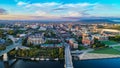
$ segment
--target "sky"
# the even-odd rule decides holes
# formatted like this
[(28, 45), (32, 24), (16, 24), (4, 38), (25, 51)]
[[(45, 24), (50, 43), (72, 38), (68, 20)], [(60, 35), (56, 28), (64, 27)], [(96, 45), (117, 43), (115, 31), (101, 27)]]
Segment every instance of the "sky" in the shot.
[(14, 20), (19, 19), (24, 20), (28, 19), (32, 20), (39, 19), (43, 20), (50, 19), (54, 20), (55, 19), (59, 19), (61, 20), (65, 18), (66, 17), (73, 17), (77, 18), (82, 17), (120, 17), (120, 1), (118, 0), (0, 0), (0, 19), (4, 20), (8, 19), (6, 20)]

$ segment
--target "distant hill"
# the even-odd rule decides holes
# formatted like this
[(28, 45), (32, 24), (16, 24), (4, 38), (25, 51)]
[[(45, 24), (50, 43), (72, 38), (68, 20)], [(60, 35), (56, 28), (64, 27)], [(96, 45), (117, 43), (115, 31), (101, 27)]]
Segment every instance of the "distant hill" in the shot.
[[(60, 23), (85, 23), (86, 24), (99, 23), (97, 24), (102, 23), (119, 23), (120, 25), (120, 18), (104, 17), (75, 17), (77, 18), (73, 17), (66, 17), (63, 19), (67, 19), (67, 21), (57, 20), (0, 20), (0, 23), (8, 23), (9, 24), (18, 22), (21, 23), (46, 23), (44, 24), (51, 23), (57, 23), (55, 24)], [(71, 21), (71, 19), (76, 19), (73, 21)], [(68, 20), (68, 19), (69, 19), (70, 20)]]
[(116, 23), (114, 21), (106, 19), (82, 19), (84, 20), (80, 20), (77, 22), (88, 23)]

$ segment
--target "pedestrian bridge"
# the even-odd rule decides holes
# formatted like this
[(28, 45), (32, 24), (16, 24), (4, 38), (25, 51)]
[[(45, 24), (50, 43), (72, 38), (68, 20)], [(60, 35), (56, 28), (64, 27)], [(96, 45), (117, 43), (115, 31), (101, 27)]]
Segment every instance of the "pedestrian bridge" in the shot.
[(7, 38), (11, 39), (13, 42), (13, 44), (6, 47), (6, 49), (2, 51), (0, 51), (0, 56), (4, 55), (3, 56), (3, 59), (7, 60), (7, 53), (15, 48), (18, 48), (16, 47), (23, 45), (21, 43), (21, 39), (20, 39), (16, 42), (15, 43), (16, 39), (12, 36), (10, 34)]
[(53, 32), (55, 32), (60, 38), (65, 48), (65, 52), (64, 50), (65, 54), (65, 63), (64, 67), (67, 68), (75, 68), (73, 66), (71, 53), (70, 50), (70, 45), (66, 43), (64, 39), (63, 39), (58, 31), (59, 30), (54, 30), (53, 28)]
[(65, 47), (65, 68), (73, 68), (72, 58), (70, 50), (70, 47), (66, 42)]

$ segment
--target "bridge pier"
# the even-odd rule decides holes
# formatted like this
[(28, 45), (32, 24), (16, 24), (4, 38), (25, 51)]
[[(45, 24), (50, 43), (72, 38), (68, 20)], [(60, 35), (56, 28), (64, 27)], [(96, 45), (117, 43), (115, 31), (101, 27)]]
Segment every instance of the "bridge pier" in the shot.
[(10, 68), (9, 62), (8, 61), (4, 61), (3, 64), (4, 64), (4, 68)]
[(18, 50), (18, 47), (16, 47), (15, 50)]
[[(18, 51), (18, 47), (15, 47), (15, 49), (18, 53), (17, 49)], [(16, 57), (17, 57), (16, 53), (15, 56)]]
[(3, 61), (8, 61), (8, 56), (6, 52), (4, 55), (3, 53)]
[(65, 63), (64, 65), (64, 68), (75, 68), (73, 67), (67, 67)]
[(66, 64), (64, 64), (64, 68), (66, 68)]

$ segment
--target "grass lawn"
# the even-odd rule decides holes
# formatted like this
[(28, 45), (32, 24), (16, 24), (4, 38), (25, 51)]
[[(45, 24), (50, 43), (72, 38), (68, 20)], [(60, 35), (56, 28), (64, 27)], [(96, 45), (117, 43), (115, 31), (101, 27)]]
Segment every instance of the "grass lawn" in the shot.
[(120, 46), (114, 46), (113, 49), (115, 49), (119, 51), (120, 51)]
[(100, 49), (97, 49), (89, 53), (93, 53), (104, 54), (109, 54), (120, 55), (120, 51), (116, 50), (112, 48), (104, 48)]
[(83, 46), (78, 46), (78, 49), (81, 50), (85, 50), (88, 49)]
[(120, 46), (116, 46), (112, 47), (115, 48), (120, 49)]
[(119, 44), (117, 42), (111, 41), (100, 41), (103, 43), (108, 46), (116, 44)]

